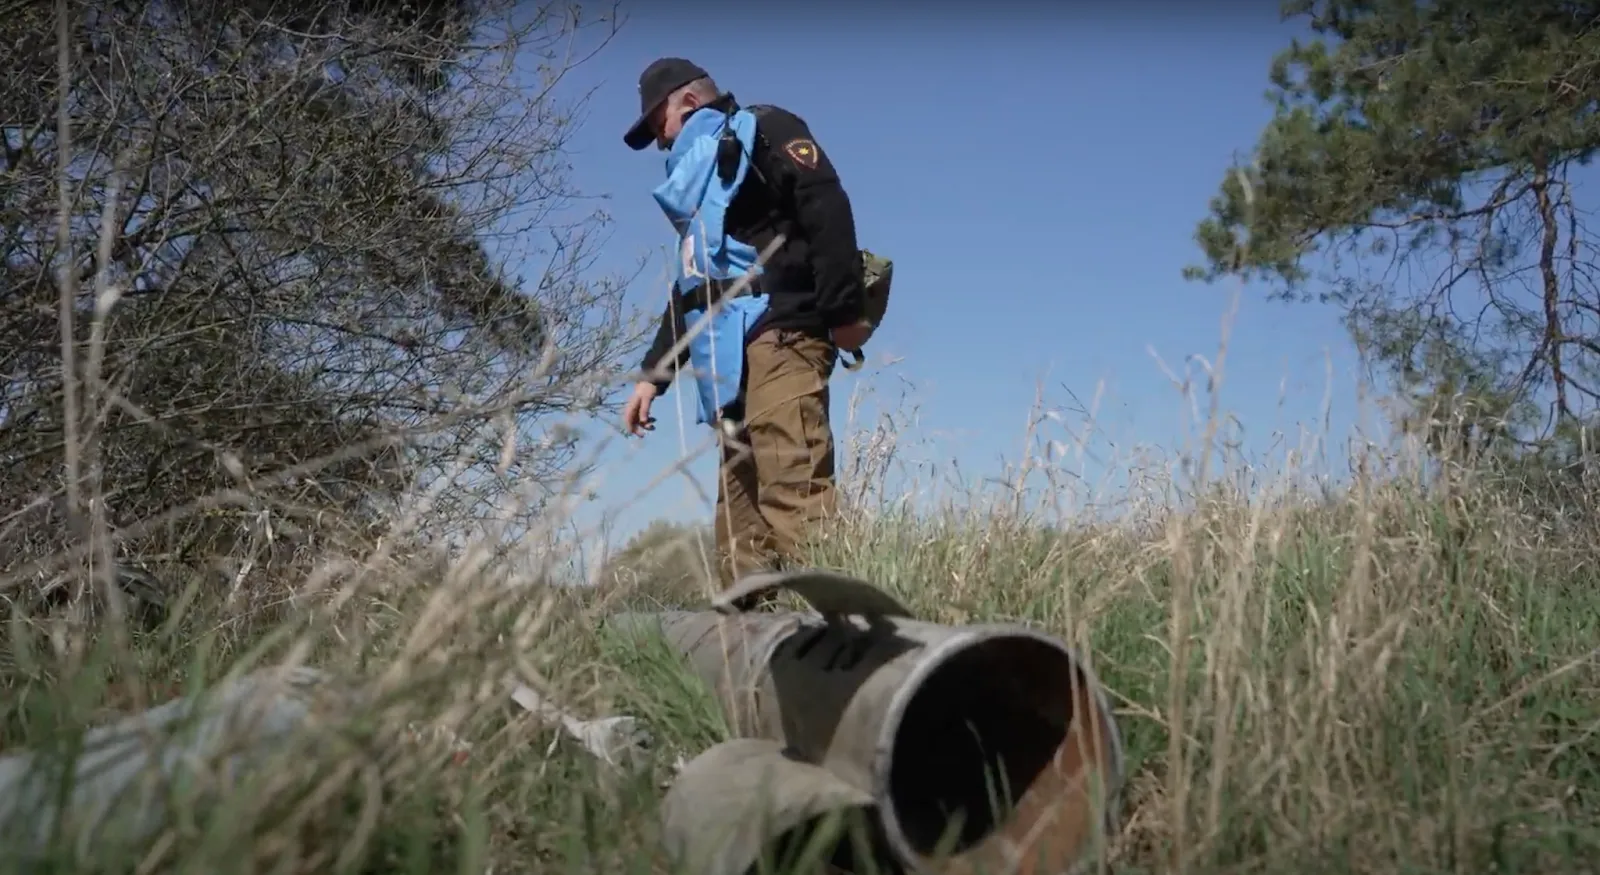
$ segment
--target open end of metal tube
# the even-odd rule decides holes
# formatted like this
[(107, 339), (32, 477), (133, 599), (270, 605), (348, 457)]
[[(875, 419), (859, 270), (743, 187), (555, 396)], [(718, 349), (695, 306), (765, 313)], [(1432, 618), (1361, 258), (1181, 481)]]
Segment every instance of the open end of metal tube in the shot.
[(1050, 872), (1067, 866), (1082, 854), (1100, 815), (1093, 773), (1119, 767), (1106, 753), (1116, 742), (1103, 736), (1115, 727), (1094, 718), (1099, 708), (1070, 652), (1040, 638), (1022, 634), (970, 639), (929, 668), (900, 713), (889, 750), (886, 827), (901, 851), (920, 859), (962, 857), (1015, 861), (1032, 856), (1018, 871)]

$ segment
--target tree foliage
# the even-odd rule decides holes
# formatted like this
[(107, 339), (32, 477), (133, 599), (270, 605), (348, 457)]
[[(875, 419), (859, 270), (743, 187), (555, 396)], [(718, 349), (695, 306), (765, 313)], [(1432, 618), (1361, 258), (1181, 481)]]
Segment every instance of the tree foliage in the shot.
[[(353, 526), (375, 521), (377, 508), (420, 481), (517, 486), (556, 481), (572, 457), (572, 433), (549, 425), (604, 403), (604, 376), (630, 344), (620, 322), (620, 281), (590, 278), (600, 215), (564, 215), (574, 201), (563, 153), (579, 103), (554, 96), (578, 36), (603, 43), (611, 19), (592, 21), (562, 6), (442, 0), (396, 4), (346, 0), (308, 4), (187, 0), (73, 0), (59, 4), (0, 3), (0, 372), (0, 538), (17, 559), (22, 510), (59, 505), (73, 471), (69, 436), (90, 450), (77, 466), (125, 521), (208, 501)], [(444, 490), (462, 515), (495, 501), (494, 490)], [(532, 250), (533, 273), (514, 273), (508, 236)], [(73, 356), (64, 357), (58, 305), (71, 301)], [(67, 11), (67, 78), (59, 76), (58, 8)]]
[(1293, 0), (1283, 12), (1306, 20), (1315, 38), (1294, 43), (1274, 59), (1269, 79), (1276, 111), (1248, 161), (1229, 171), (1196, 235), (1206, 260), (1187, 275), (1212, 280), (1231, 275), (1268, 281), (1278, 297), (1307, 299), (1314, 279), (1327, 280), (1322, 298), (1340, 305), (1360, 349), (1409, 400), (1410, 424), (1423, 428), (1441, 451), (1447, 430), (1477, 447), (1525, 448), (1533, 440), (1584, 435), (1600, 401), (1600, 295), (1583, 186), (1596, 180), (1585, 171), (1600, 140), (1600, 2), (1548, 0), (1504, 4), (1487, 0)]

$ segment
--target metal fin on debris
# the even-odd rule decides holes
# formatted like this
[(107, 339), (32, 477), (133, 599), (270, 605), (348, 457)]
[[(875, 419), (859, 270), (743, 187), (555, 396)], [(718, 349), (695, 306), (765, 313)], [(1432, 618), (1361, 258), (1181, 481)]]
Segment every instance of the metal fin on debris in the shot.
[[(870, 794), (849, 785), (821, 767), (790, 757), (779, 742), (766, 739), (734, 739), (714, 746), (687, 763), (665, 797), (662, 808), (663, 832), (667, 851), (685, 871), (705, 875), (746, 875), (766, 855), (776, 871), (830, 871), (822, 865), (832, 866), (831, 871), (874, 871), (887, 874), (898, 871), (876, 825)], [(801, 870), (781, 865), (807, 849), (814, 866)], [(865, 869), (857, 862), (869, 854), (879, 862), (876, 869)]]
[(911, 612), (891, 595), (867, 582), (845, 575), (818, 569), (779, 571), (749, 574), (719, 594), (713, 602), (713, 608), (721, 613), (737, 613), (737, 606), (753, 596), (786, 591), (797, 594), (823, 615), (859, 615), (865, 617), (912, 617)]

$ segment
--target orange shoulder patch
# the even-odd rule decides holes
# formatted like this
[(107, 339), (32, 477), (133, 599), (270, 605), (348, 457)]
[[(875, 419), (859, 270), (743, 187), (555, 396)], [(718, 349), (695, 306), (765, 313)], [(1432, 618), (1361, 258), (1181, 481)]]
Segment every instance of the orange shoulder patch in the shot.
[(811, 139), (799, 138), (790, 141), (784, 145), (783, 150), (795, 164), (807, 170), (816, 170), (819, 158), (819, 153), (816, 145)]

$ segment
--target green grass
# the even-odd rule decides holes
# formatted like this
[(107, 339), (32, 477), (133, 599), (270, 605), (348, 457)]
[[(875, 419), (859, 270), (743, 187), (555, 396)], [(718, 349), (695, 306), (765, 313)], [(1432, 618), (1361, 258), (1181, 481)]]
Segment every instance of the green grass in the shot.
[[(1448, 873), (1593, 871), (1600, 849), (1600, 539), (1585, 530), (1557, 532), (1470, 481), (1426, 494), (1403, 485), (1365, 486), (1332, 498), (1209, 498), (1182, 511), (1154, 507), (1123, 527), (1079, 523), (1044, 509), (989, 512), (980, 502), (918, 517), (857, 511), (818, 539), (813, 560), (889, 588), (926, 619), (951, 623), (998, 619), (1041, 625), (1087, 654), (1115, 700), (1130, 759), (1124, 813), (1108, 862), (1119, 873)], [(198, 596), (186, 614), (122, 647), (109, 636), (84, 636), (54, 620), (11, 621), (0, 661), (0, 750), (60, 748), (85, 724), (205, 685), (239, 662), (310, 661), (369, 693), (372, 702), (331, 722), (251, 788), (174, 802), (180, 815), (158, 840), (118, 851), (107, 843), (75, 857), (61, 841), (52, 860), (26, 871), (77, 872), (666, 873), (655, 809), (676, 757), (691, 756), (728, 733), (704, 689), (674, 666), (669, 655), (595, 633), (604, 614), (620, 604), (694, 601), (678, 571), (657, 562), (602, 592), (504, 586), (496, 566), (460, 561), (447, 570), (385, 554), (290, 609), (242, 619)], [(513, 673), (586, 716), (626, 713), (647, 719), (658, 738), (647, 770), (634, 776), (610, 771), (511, 705), (499, 678)], [(473, 745), (463, 764), (404, 728), (443, 725)]]

